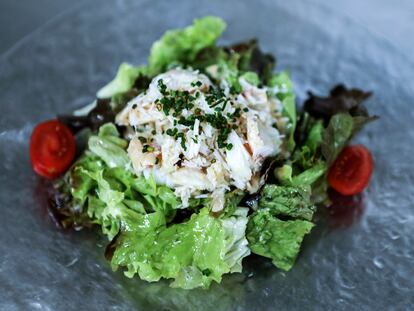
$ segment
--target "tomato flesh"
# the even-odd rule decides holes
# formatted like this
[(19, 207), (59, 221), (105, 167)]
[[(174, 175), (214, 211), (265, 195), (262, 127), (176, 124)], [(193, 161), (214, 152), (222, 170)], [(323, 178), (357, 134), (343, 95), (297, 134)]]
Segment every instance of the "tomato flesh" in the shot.
[(371, 154), (368, 149), (361, 145), (346, 146), (339, 155), (331, 167), (328, 173), (328, 179), (330, 186), (338, 192), (344, 195), (353, 195), (362, 192), (367, 186), (370, 180), (372, 174), (374, 162)]
[(33, 130), (30, 142), (30, 156), (33, 169), (36, 173), (44, 177), (51, 178), (56, 178), (68, 169), (74, 159), (76, 150), (76, 142), (72, 133), (68, 127), (57, 120), (50, 120), (38, 124)]

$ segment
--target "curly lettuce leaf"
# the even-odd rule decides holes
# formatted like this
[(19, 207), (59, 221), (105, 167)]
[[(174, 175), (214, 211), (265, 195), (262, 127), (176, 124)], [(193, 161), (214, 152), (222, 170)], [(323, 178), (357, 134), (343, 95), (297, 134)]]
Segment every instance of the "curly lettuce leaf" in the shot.
[(73, 166), (69, 174), (69, 183), (73, 199), (77, 202), (76, 206), (83, 206), (85, 211), (89, 218), (90, 222), (101, 226), (103, 232), (110, 240), (117, 234), (121, 225), (129, 218), (135, 219), (136, 214), (144, 214), (156, 211), (162, 213), (168, 222), (174, 217), (176, 208), (179, 206), (179, 202), (171, 189), (165, 186), (156, 184), (153, 177), (136, 176), (130, 169), (129, 160), (126, 152), (127, 142), (119, 137), (119, 133), (113, 124), (106, 124), (100, 127), (98, 135), (89, 137), (89, 149)]
[[(245, 236), (245, 233), (248, 220), (247, 216), (248, 210), (247, 208), (240, 208), (230, 217), (220, 218), (221, 226), (224, 230), (224, 237), (225, 241), (224, 248), (224, 257), (223, 259), (229, 269), (228, 273), (242, 272), (242, 259), (250, 254), (250, 250), (248, 246), (248, 242)], [(200, 275), (198, 271), (196, 271), (194, 267), (183, 269), (181, 272), (171, 285), (173, 287), (188, 288), (205, 287), (201, 281), (200, 283)]]
[(209, 215), (208, 209), (204, 208), (197, 214), (193, 214), (187, 222), (166, 226), (166, 222), (163, 214), (159, 212), (139, 216), (139, 220), (129, 224), (124, 229), (116, 240), (116, 246), (111, 262), (114, 268), (123, 267), (127, 269), (125, 273), (129, 278), (137, 274), (140, 278), (149, 281), (157, 281), (161, 278), (174, 279), (170, 286), (188, 289), (199, 287), (208, 287), (212, 281), (220, 282), (223, 274), (241, 270), (241, 259), (248, 254), (247, 242), (244, 237), (247, 220), (247, 211), (243, 210), (226, 220), (221, 220)]
[(92, 136), (89, 139), (88, 144), (89, 150), (100, 158), (105, 162), (108, 167), (127, 167), (130, 162), (129, 158), (125, 149), (127, 148), (128, 142), (120, 137), (115, 125), (111, 123), (108, 123), (100, 127), (98, 135)]
[(119, 68), (117, 73), (114, 79), (106, 85), (100, 89), (97, 93), (97, 98), (110, 98), (117, 95), (127, 92), (132, 88), (135, 82), (140, 75), (145, 76), (148, 74), (148, 70), (146, 66), (137, 66), (137, 67), (127, 63), (122, 63)]
[[(121, 64), (114, 79), (97, 92), (97, 97), (101, 99), (106, 98), (112, 98), (118, 106), (122, 106), (131, 97), (128, 93), (134, 88), (139, 91), (145, 89), (148, 85), (150, 78), (166, 70), (173, 64), (192, 64), (199, 52), (206, 48), (215, 47), (215, 43), (225, 28), (225, 23), (218, 17), (207, 16), (199, 19), (195, 19), (193, 25), (183, 29), (169, 30), (157, 41), (153, 44), (148, 61), (148, 66), (136, 66), (126, 63)], [(137, 95), (134, 92), (133, 97)]]
[[(89, 171), (79, 166), (76, 169), (91, 179), (94, 185), (88, 193), (87, 208), (86, 210), (88, 215), (94, 223), (102, 226), (103, 233), (111, 240), (118, 232), (121, 224), (125, 223), (127, 218), (134, 217), (134, 213), (143, 214), (155, 211), (162, 213), (169, 222), (174, 216), (178, 202), (171, 189), (164, 186), (158, 186), (152, 191), (152, 195), (138, 192), (145, 187), (151, 188), (151, 181), (147, 181), (144, 176), (136, 177), (131, 173), (120, 168), (110, 168), (106, 167), (96, 171)], [(145, 182), (148, 185), (144, 186)]]
[(68, 174), (69, 178), (65, 180), (69, 185), (70, 190), (73, 198), (79, 202), (79, 205), (83, 205), (85, 202), (90, 192), (97, 186), (95, 181), (87, 174), (84, 173), (84, 171), (90, 171), (94, 172), (99, 170), (105, 165), (103, 161), (97, 156), (92, 153), (87, 151), (72, 167)]
[(192, 62), (195, 58), (198, 52), (207, 47), (213, 46), (224, 30), (226, 26), (223, 20), (217, 17), (208, 16), (200, 19), (195, 19), (193, 25), (183, 29), (169, 30), (157, 41), (153, 44), (148, 61), (150, 74), (154, 75), (165, 70), (171, 63), (182, 63), (187, 64)]
[(259, 202), (259, 208), (268, 209), (272, 215), (277, 216), (299, 218), (308, 220), (312, 219), (315, 208), (311, 202), (311, 191), (310, 187), (305, 185), (289, 186), (281, 186), (272, 184), (268, 184), (263, 188)]
[[(144, 177), (135, 177), (129, 172), (119, 168), (112, 168), (104, 167), (96, 171), (88, 170), (81, 166), (77, 166), (76, 171), (83, 176), (88, 176), (93, 185), (88, 192), (86, 203), (86, 211), (92, 223), (100, 225), (104, 234), (111, 240), (117, 234), (122, 224), (126, 223), (127, 219), (134, 219), (137, 214), (144, 214), (155, 210), (161, 212), (169, 221), (174, 215), (174, 210), (177, 205), (177, 201), (167, 200), (162, 196), (143, 195), (136, 191), (135, 183), (143, 184)], [(167, 192), (164, 186), (159, 186), (154, 193)], [(73, 191), (77, 191), (75, 186)], [(173, 190), (166, 188), (171, 192)]]
[(305, 235), (309, 233), (314, 225), (310, 222), (305, 220), (292, 220), (282, 221), (273, 216), (269, 209), (260, 209), (250, 217), (247, 229), (247, 238), (252, 252), (259, 255), (272, 259), (273, 264), (277, 267), (286, 271), (291, 269), (299, 252), (302, 241)]
[(248, 246), (248, 242), (245, 236), (245, 233), (248, 220), (247, 216), (248, 212), (248, 209), (239, 207), (235, 211), (231, 217), (221, 218), (222, 227), (224, 228), (225, 236), (225, 255), (224, 259), (227, 264), (230, 268), (230, 273), (242, 271), (242, 259), (250, 254), (250, 250)]

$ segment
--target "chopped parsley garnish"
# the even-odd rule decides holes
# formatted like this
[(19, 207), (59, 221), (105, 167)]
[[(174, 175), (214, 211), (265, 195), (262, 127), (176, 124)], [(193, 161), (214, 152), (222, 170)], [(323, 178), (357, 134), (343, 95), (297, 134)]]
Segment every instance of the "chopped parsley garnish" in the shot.
[(181, 138), (181, 147), (185, 150), (187, 149), (185, 144), (186, 142), (186, 140), (183, 132), (178, 133), (176, 136), (178, 138), (176, 139)]
[[(173, 123), (175, 127), (177, 124), (183, 125), (189, 128), (194, 129), (195, 120), (197, 119), (201, 122), (207, 122), (218, 131), (217, 143), (219, 148), (226, 148), (230, 151), (233, 146), (226, 143), (228, 137), (231, 131), (237, 129), (237, 120), (241, 115), (241, 108), (236, 108), (234, 113), (228, 113), (224, 116), (223, 112), (230, 101), (226, 96), (222, 89), (211, 86), (205, 94), (205, 99), (208, 105), (214, 109), (214, 113), (206, 113), (198, 107), (194, 109), (193, 113), (187, 117), (182, 116), (185, 111), (191, 111), (195, 105), (195, 101), (199, 98), (201, 93), (198, 91), (192, 96), (188, 91), (174, 90), (168, 90), (162, 79), (158, 80), (158, 88), (164, 97), (156, 101), (157, 107), (160, 111), (162, 110), (167, 116), (170, 115), (174, 117)], [(174, 127), (167, 130), (166, 134), (176, 139), (181, 138), (181, 145), (185, 150), (185, 134), (179, 131)], [(193, 87), (202, 85), (202, 81), (197, 81), (190, 83)]]
[(234, 112), (232, 117), (235, 118), (239, 118), (241, 115), (241, 108), (236, 108), (235, 112)]
[(142, 144), (143, 142), (143, 144), (147, 142), (147, 138), (143, 137), (144, 136), (139, 136), (138, 139), (139, 139)]
[(161, 93), (162, 94), (164, 95), (166, 92), (167, 86), (164, 84), (162, 79), (159, 79), (158, 82), (158, 86)]
[(197, 144), (198, 142), (199, 141), (195, 138), (192, 138), (193, 142)]
[(172, 128), (174, 129), (167, 129), (166, 134), (170, 136), (174, 136), (173, 137), (177, 135), (178, 131), (178, 129), (176, 128)]
[(191, 85), (193, 87), (198, 86), (196, 87), (200, 87), (202, 84), (202, 82), (201, 81), (195, 81), (197, 82), (192, 82)]
[(154, 151), (154, 147), (153, 147), (149, 145), (144, 145), (142, 151), (143, 153), (152, 152)]

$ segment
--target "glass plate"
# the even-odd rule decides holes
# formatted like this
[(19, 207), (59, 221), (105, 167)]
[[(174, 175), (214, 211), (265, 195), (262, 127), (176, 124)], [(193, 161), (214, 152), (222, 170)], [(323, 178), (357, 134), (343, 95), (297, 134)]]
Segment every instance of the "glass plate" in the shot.
[[(272, 1), (180, 1), (172, 5), (166, 1), (125, 1), (107, 2), (97, 1), (79, 7), (35, 32), (0, 59), (0, 188), (0, 310), (208, 310), (328, 310), (373, 309), (413, 310), (414, 266), (414, 216), (412, 200), (414, 196), (413, 144), (414, 136), (412, 99), (414, 94), (414, 64), (386, 42), (361, 27), (321, 6), (296, 1), (277, 4)], [(229, 24), (221, 43), (230, 43), (258, 36), (263, 49), (278, 55), (278, 69), (287, 69), (292, 73), (299, 101), (303, 100), (308, 89), (324, 95), (337, 82), (375, 91), (367, 106), (382, 119), (368, 126), (356, 140), (370, 147), (374, 155), (376, 167), (372, 182), (364, 197), (364, 206), (348, 214), (345, 228), (335, 230), (327, 226), (318, 226), (306, 240), (296, 266), (286, 274), (272, 266), (269, 260), (253, 257), (244, 261), (244, 273), (226, 276), (221, 284), (215, 284), (208, 290), (187, 291), (169, 288), (166, 282), (148, 284), (138, 279), (127, 279), (119, 272), (113, 272), (103, 255), (105, 241), (94, 231), (64, 231), (57, 229), (47, 214), (47, 204), (42, 181), (31, 172), (28, 154), (28, 140), (33, 126), (41, 120), (53, 118), (56, 114), (71, 111), (90, 102), (98, 88), (111, 79), (122, 60), (138, 64), (145, 61), (151, 45), (165, 30), (190, 24), (193, 18), (209, 14), (222, 16)]]

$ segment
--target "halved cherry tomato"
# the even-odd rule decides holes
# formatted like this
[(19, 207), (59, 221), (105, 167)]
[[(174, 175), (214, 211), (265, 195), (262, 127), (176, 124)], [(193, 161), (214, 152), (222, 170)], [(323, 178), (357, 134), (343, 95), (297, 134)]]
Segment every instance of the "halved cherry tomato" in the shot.
[(344, 148), (330, 168), (328, 175), (328, 179), (330, 186), (338, 192), (344, 195), (353, 195), (362, 192), (367, 186), (371, 177), (374, 165), (372, 156), (368, 149), (361, 145), (354, 145), (352, 146), (348, 146)]
[(44, 177), (51, 178), (57, 177), (68, 169), (74, 159), (76, 150), (76, 142), (74, 136), (68, 127), (57, 120), (50, 120), (38, 124), (33, 130), (30, 143), (30, 154), (33, 170), (38, 174)]

